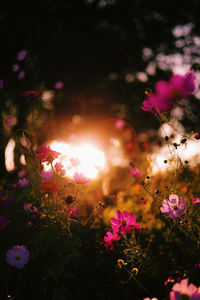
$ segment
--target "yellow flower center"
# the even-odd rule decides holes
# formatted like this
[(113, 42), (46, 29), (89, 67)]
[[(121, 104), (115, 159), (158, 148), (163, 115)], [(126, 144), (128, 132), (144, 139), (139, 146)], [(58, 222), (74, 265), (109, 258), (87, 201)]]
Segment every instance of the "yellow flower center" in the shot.
[(18, 255), (14, 257), (16, 258), (15, 259), (19, 261), (21, 258), (21, 257), (22, 256)]
[(124, 219), (122, 222), (122, 226), (126, 226), (126, 221)]
[(177, 205), (173, 205), (173, 208), (175, 211), (178, 210), (178, 206)]

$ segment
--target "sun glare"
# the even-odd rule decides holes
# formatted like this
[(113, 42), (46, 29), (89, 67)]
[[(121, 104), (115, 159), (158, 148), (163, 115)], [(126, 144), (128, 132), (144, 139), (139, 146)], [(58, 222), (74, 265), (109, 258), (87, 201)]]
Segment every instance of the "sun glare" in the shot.
[[(50, 147), (52, 150), (60, 152), (61, 154), (54, 162), (54, 164), (58, 162), (63, 164), (66, 171), (66, 177), (72, 178), (75, 172), (83, 173), (85, 177), (92, 179), (97, 178), (100, 171), (105, 170), (106, 162), (105, 156), (104, 152), (96, 148), (90, 144), (84, 144), (77, 146), (73, 146), (63, 142), (57, 142), (55, 141), (50, 144)], [(49, 168), (46, 164), (45, 169)]]

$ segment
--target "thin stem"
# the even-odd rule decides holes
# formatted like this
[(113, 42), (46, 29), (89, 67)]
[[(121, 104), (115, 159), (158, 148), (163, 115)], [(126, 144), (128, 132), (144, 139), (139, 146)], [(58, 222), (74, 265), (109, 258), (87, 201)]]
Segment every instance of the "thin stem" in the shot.
[(133, 273), (129, 271), (129, 270), (125, 268), (126, 272), (127, 271), (130, 276), (127, 282), (128, 283), (132, 277), (138, 285), (145, 293), (151, 297), (152, 297), (152, 294), (144, 287), (143, 286), (136, 278), (133, 274)]

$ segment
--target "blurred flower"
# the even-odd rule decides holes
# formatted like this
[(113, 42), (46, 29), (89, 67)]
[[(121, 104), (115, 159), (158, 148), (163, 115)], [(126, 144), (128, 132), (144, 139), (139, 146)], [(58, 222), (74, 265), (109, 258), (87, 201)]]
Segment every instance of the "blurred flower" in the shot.
[(24, 177), (25, 178), (20, 179), (17, 184), (19, 187), (24, 187), (29, 184), (29, 180), (28, 179)]
[(135, 192), (139, 192), (142, 188), (142, 185), (138, 183), (136, 183), (133, 187)]
[(41, 96), (42, 94), (42, 93), (36, 90), (26, 90), (28, 91), (24, 91), (22, 94), (23, 97), (28, 100), (32, 100), (37, 98)]
[(18, 75), (19, 80), (20, 79), (24, 78), (25, 74), (24, 70), (23, 72), (22, 70)]
[(40, 187), (40, 191), (48, 193), (56, 193), (58, 191), (58, 187), (56, 183), (49, 181), (45, 181), (47, 182), (42, 182), (42, 183)]
[(75, 209), (77, 208), (71, 207), (70, 209), (66, 210), (66, 214), (69, 218), (71, 216), (74, 217), (80, 217), (80, 213)]
[(186, 193), (188, 189), (187, 186), (183, 186), (180, 190), (181, 193)]
[(142, 201), (141, 201), (144, 206), (148, 201), (147, 199), (146, 199), (142, 199)]
[(62, 89), (64, 86), (63, 82), (59, 81), (55, 83), (54, 88), (57, 89)]
[(49, 181), (53, 174), (53, 172), (51, 170), (49, 171), (42, 170), (41, 174), (42, 180), (42, 182)]
[(116, 219), (114, 218), (112, 218), (110, 219), (112, 226), (113, 231), (118, 232), (119, 232), (122, 234), (131, 233), (132, 229), (135, 228), (136, 230), (141, 229), (141, 227), (136, 221), (136, 217), (128, 212), (124, 210), (122, 214), (118, 209), (116, 212), (115, 210), (115, 215)]
[(165, 199), (162, 204), (163, 205), (160, 209), (162, 213), (167, 214), (169, 214), (171, 218), (175, 218), (185, 210), (186, 203), (184, 202), (182, 197), (180, 197), (180, 202), (178, 195), (174, 194), (173, 194), (169, 196), (169, 200), (167, 200)]
[(17, 120), (16, 119), (15, 117), (7, 117), (6, 122), (7, 126), (11, 127), (15, 125), (16, 125)]
[(24, 210), (27, 211), (31, 211), (32, 204), (30, 203), (26, 204), (28, 203), (24, 203)]
[(27, 54), (27, 51), (23, 50), (22, 50), (18, 52), (17, 55), (17, 60), (20, 61), (24, 60)]
[(65, 175), (65, 171), (64, 166), (60, 163), (56, 163), (54, 166), (55, 170), (60, 176), (64, 176)]
[(170, 300), (180, 300), (184, 299), (199, 300), (200, 298), (200, 288), (196, 289), (198, 288), (193, 284), (188, 285), (188, 279), (183, 279), (180, 283), (176, 283), (172, 288), (172, 290), (170, 293)]
[(20, 177), (20, 178), (24, 176), (26, 173), (27, 172), (23, 169), (18, 172), (18, 177)]
[(85, 184), (89, 182), (91, 181), (85, 177), (84, 176), (82, 173), (77, 173), (77, 171), (74, 175), (74, 180), (76, 184)]
[(19, 69), (19, 65), (18, 64), (14, 64), (12, 70), (14, 71), (12, 72), (17, 72)]
[(42, 152), (40, 152), (40, 154), (38, 156), (38, 160), (41, 162), (47, 162), (47, 164), (49, 164), (53, 162), (61, 153), (51, 150), (48, 146), (48, 148)]
[(31, 203), (24, 203), (24, 210), (30, 212), (37, 212), (37, 209), (34, 205), (33, 207)]
[(0, 80), (0, 89), (3, 88), (4, 84), (4, 82), (1, 78)]
[(195, 134), (194, 138), (198, 140), (200, 139), (200, 133), (196, 133), (198, 134)]
[(71, 157), (69, 160), (71, 163), (73, 167), (75, 167), (79, 165), (81, 161), (79, 160), (81, 159), (77, 158)]
[(131, 170), (130, 168), (130, 174), (136, 177), (141, 177), (140, 171), (136, 168), (132, 168)]
[(4, 194), (0, 189), (0, 206), (5, 209), (7, 209), (12, 205), (14, 200), (14, 196), (12, 195), (7, 195), (9, 196), (4, 195)]
[(116, 232), (113, 232), (113, 233), (109, 231), (109, 232), (106, 233), (106, 236), (104, 236), (104, 245), (105, 247), (111, 249), (109, 250), (113, 250), (116, 245), (117, 241), (121, 239), (120, 238)]
[(4, 216), (0, 216), (0, 231), (3, 231), (4, 229), (7, 225), (7, 220)]
[(145, 111), (147, 111), (151, 112), (155, 114), (162, 112), (160, 113), (170, 112), (174, 106), (175, 105), (183, 98), (187, 96), (192, 95), (195, 89), (195, 76), (193, 72), (188, 72), (185, 76), (179, 75), (172, 75), (169, 82), (163, 81), (158, 81), (156, 84), (155, 89), (155, 93), (149, 93), (147, 98), (143, 103), (141, 108)]
[(27, 263), (29, 259), (29, 251), (27, 250), (25, 246), (21, 245), (22, 246), (14, 246), (10, 249), (7, 252), (7, 256), (6, 261), (12, 266), (14, 266), (18, 268), (19, 269), (23, 268), (26, 263), (27, 265)]
[(200, 198), (193, 198), (192, 200), (192, 204), (196, 205), (200, 205)]
[(145, 298), (142, 300), (158, 300), (158, 298), (154, 298), (156, 297), (152, 298)]

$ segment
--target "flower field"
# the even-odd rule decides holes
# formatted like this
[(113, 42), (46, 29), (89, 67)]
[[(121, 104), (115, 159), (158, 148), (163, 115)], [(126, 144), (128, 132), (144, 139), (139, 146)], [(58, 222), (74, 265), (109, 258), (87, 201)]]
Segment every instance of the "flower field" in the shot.
[[(66, 146), (59, 151), (54, 149), (51, 138), (44, 140), (41, 134), (43, 123), (42, 116), (46, 114), (45, 122), (48, 123), (47, 94), (45, 88), (38, 84), (37, 89), (21, 90), (17, 93), (18, 100), (24, 109), (17, 113), (8, 100), (11, 95), (3, 79), (0, 80), (0, 93), (5, 101), (2, 106), (3, 116), (2, 143), (6, 144), (11, 138), (15, 146), (5, 157), (7, 161), (7, 170), (0, 183), (0, 299), (20, 300), (25, 299), (33, 300), (94, 299), (136, 299), (140, 300), (154, 299), (167, 300), (200, 299), (200, 136), (200, 132), (180, 130), (174, 115), (178, 107), (184, 113), (190, 109), (190, 103), (199, 89), (198, 70), (192, 68), (184, 75), (173, 74), (167, 81), (161, 80), (156, 83), (155, 88), (146, 92), (146, 98), (141, 104), (141, 110), (157, 119), (162, 129), (164, 124), (172, 131), (168, 134), (164, 129), (162, 137), (156, 133), (152, 139), (140, 140), (130, 155), (120, 154), (124, 162), (113, 164), (103, 159), (101, 167), (94, 165), (96, 172), (90, 177), (86, 175), (92, 161), (92, 153), (87, 158), (63, 152)], [(25, 74), (19, 63), (26, 60), (27, 52), (23, 50), (17, 54), (17, 62), (13, 66), (13, 72), (17, 73), (18, 79), (22, 79)], [(164, 146), (169, 153), (163, 157), (156, 171), (152, 171), (155, 164), (154, 154), (160, 154)], [(127, 130), (125, 121), (118, 118), (114, 125), (116, 130), (124, 135), (123, 129)], [(190, 143), (194, 143), (196, 152), (189, 160), (183, 158), (183, 154), (187, 153)], [(63, 89), (63, 83), (59, 81), (54, 84), (54, 94)], [(17, 121), (21, 114), (26, 117), (23, 124), (25, 128), (18, 128)], [(111, 143), (114, 150), (119, 149), (120, 141), (112, 138)], [(79, 170), (79, 165), (88, 160), (88, 166)], [(154, 146), (160, 144), (157, 153)], [(100, 162), (101, 155), (94, 163)], [(64, 158), (68, 165), (63, 164)]]

